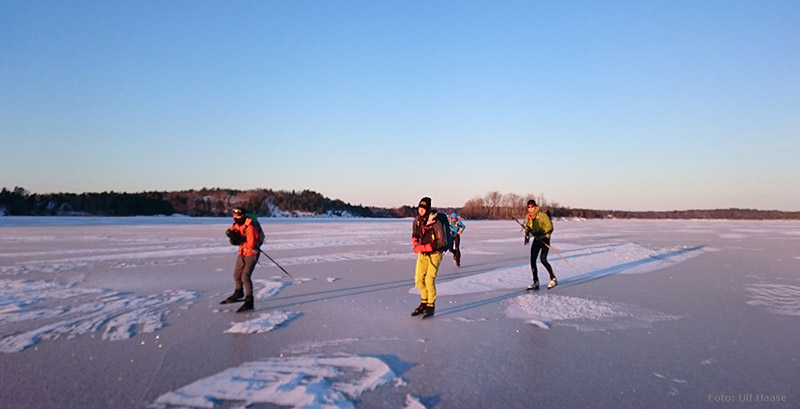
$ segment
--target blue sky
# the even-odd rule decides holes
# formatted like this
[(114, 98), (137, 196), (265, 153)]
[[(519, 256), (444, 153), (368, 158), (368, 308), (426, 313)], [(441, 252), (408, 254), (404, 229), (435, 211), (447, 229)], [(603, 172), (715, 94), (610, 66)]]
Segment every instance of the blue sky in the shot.
[(383, 206), (415, 205), (421, 196), (432, 196), (434, 206), (456, 206), (492, 191), (538, 195), (570, 207), (629, 210), (662, 210), (735, 207), (800, 211), (800, 21), (799, 1), (500, 1), (202, 1), (0, 1), (0, 187), (21, 186), (34, 193), (178, 190), (208, 188), (311, 190), (355, 204)]

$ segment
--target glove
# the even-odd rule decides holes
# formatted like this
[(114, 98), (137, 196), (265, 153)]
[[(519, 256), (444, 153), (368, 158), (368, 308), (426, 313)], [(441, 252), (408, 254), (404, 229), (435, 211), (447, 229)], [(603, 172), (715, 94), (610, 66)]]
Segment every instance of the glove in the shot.
[(530, 240), (530, 238), (529, 234), (526, 233), (524, 240), (524, 245), (528, 245), (528, 244)]
[(234, 230), (229, 229), (226, 231), (226, 235), (229, 239), (230, 244), (236, 246), (238, 246), (247, 241), (246, 240), (245, 237), (240, 234), (239, 232)]
[(428, 217), (428, 219), (426, 225), (430, 225), (437, 221), (437, 212), (433, 211), (435, 212), (431, 212), (431, 213)]
[(433, 252), (433, 249), (431, 244), (415, 244), (412, 250), (416, 253), (429, 253)]

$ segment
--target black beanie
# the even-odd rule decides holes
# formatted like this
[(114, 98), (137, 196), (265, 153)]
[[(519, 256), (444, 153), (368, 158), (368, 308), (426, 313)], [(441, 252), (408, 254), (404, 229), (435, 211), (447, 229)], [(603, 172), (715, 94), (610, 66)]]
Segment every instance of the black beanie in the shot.
[(530, 205), (536, 206), (536, 202), (532, 199), (527, 202), (528, 207), (529, 206), (532, 206)]
[(420, 201), (418, 207), (425, 208), (427, 212), (428, 211), (431, 209), (431, 198), (429, 197), (423, 197)]

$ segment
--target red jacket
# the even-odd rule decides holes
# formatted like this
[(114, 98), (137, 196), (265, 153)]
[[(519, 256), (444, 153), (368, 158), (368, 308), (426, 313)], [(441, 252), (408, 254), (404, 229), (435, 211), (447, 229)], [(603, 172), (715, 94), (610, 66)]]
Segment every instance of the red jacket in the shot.
[(248, 256), (259, 254), (259, 251), (256, 247), (258, 239), (258, 232), (256, 228), (252, 226), (252, 220), (248, 217), (243, 225), (239, 225), (235, 222), (231, 225), (230, 230), (238, 231), (242, 236), (246, 238), (245, 242), (239, 245), (239, 255)]
[(412, 229), (412, 241), (413, 251), (416, 253), (433, 253), (433, 234), (444, 234), (441, 228), (441, 224), (435, 219), (429, 223), (429, 215), (437, 213), (434, 211), (430, 211), (423, 216), (415, 218)]

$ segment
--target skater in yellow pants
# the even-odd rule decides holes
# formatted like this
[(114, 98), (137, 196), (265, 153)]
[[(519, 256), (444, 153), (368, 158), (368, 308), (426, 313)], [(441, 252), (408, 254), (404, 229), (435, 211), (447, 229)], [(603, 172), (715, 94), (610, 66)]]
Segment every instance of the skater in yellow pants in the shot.
[(426, 307), (430, 307), (432, 316), (436, 297), (435, 279), (443, 256), (442, 252), (436, 253), (419, 253), (417, 260), (414, 279), (416, 288), (420, 291), (421, 301), (421, 305), (424, 303)]
[(428, 196), (420, 200), (418, 208), (419, 215), (414, 221), (412, 231), (412, 239), (413, 251), (418, 254), (415, 270), (415, 286), (420, 290), (421, 304), (410, 314), (414, 316), (421, 315), (423, 319), (434, 315), (436, 295), (435, 280), (437, 272), (443, 256), (442, 248), (447, 248), (441, 243), (445, 234), (443, 225), (437, 218), (437, 212), (431, 209), (431, 200)]

